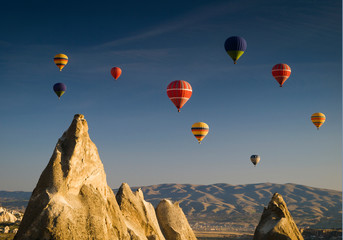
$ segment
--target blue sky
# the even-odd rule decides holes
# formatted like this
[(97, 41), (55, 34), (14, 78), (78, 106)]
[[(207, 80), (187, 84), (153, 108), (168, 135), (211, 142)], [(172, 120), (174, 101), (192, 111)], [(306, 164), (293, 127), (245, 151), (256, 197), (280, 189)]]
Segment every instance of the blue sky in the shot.
[[(0, 10), (1, 29), (0, 42), (0, 80), (3, 88), (0, 109), (0, 190), (17, 190), (32, 191), (49, 160), (58, 139), (68, 127), (76, 113), (84, 114), (90, 128), (90, 137), (97, 146), (111, 187), (118, 188), (123, 181), (135, 186), (168, 183), (210, 184), (215, 183), (243, 184), (264, 182), (291, 183), (342, 190), (342, 1), (274, 1), (232, 0), (226, 1), (133, 1), (63, 2), (33, 1), (5, 2)], [(166, 94), (166, 87), (170, 82), (179, 79), (186, 80), (192, 85), (193, 95), (179, 113)], [(241, 36), (247, 40), (247, 50), (235, 66), (224, 50), (224, 41), (231, 36)], [(293, 70), (282, 89), (271, 75), (271, 68), (278, 63), (287, 63)], [(210, 126), (209, 133), (200, 146), (190, 131), (192, 124), (201, 120)], [(315, 112), (323, 112), (328, 119), (318, 132), (309, 117)], [(68, 54), (69, 62), (61, 73), (53, 62), (53, 57), (59, 53)], [(59, 102), (51, 87), (58, 82), (66, 83), (68, 89)], [(110, 75), (110, 68), (119, 66), (124, 72), (116, 82)], [(255, 169), (248, 158), (253, 154), (260, 154), (261, 163)]]

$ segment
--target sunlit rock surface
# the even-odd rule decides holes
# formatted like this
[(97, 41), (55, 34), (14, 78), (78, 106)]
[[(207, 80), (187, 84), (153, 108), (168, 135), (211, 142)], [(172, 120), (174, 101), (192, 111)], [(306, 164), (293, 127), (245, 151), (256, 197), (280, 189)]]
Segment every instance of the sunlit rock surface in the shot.
[(173, 204), (170, 200), (163, 199), (158, 205), (156, 209), (157, 218), (161, 228), (162, 232), (167, 240), (196, 240), (195, 235), (188, 222), (182, 210), (177, 202)]
[(36, 187), (33, 192), (17, 234), (14, 239), (20, 240), (25, 239), (38, 239), (42, 240), (47, 239), (51, 240), (54, 239), (118, 239), (123, 240), (130, 239), (124, 220), (111, 188), (107, 184), (105, 172), (96, 147), (89, 137), (88, 132), (88, 125), (82, 114), (76, 114), (69, 128), (58, 141), (52, 156), (47, 166), (41, 175)]
[(275, 193), (272, 198), (268, 205), (264, 210), (259, 223), (255, 230), (254, 236), (253, 240), (304, 240), (287, 208), (286, 204), (283, 199), (281, 195), (277, 193)]
[(141, 239), (156, 240), (165, 240), (158, 223), (156, 215), (155, 210), (152, 204), (145, 201), (142, 190), (138, 189), (134, 194), (131, 189), (127, 183), (123, 183), (116, 194), (116, 198), (120, 208), (125, 218), (126, 225), (135, 235)]

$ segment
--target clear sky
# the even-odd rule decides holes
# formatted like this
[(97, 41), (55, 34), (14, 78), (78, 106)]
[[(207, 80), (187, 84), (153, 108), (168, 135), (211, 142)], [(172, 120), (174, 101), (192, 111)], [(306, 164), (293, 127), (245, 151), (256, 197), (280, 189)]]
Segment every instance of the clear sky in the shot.
[[(135, 186), (169, 183), (211, 184), (216, 183), (243, 184), (266, 182), (279, 183), (292, 183), (341, 190), (342, 186), (342, 0), (289, 0), (285, 1), (263, 0), (131, 1), (19, 1), (3, 1), (0, 11), (0, 78), (2, 89), (0, 97), (0, 190), (15, 190), (32, 191), (51, 156), (58, 139), (69, 126), (75, 113), (84, 114), (90, 128), (90, 137), (97, 146), (106, 171), (108, 183), (113, 188), (119, 187), (122, 182)], [(179, 113), (166, 94), (166, 87), (172, 80), (186, 80), (192, 85), (193, 95)], [(235, 66), (224, 49), (224, 41), (231, 36), (241, 36), (247, 40), (247, 50)], [(291, 76), (281, 89), (271, 74), (272, 67), (278, 63), (287, 63), (292, 69)], [(204, 121), (210, 126), (210, 131), (200, 146), (191, 132), (192, 123)], [(314, 112), (322, 112), (328, 118), (318, 132), (310, 119)], [(68, 54), (69, 62), (61, 73), (52, 59), (58, 53)], [(57, 81), (67, 84), (67, 91), (59, 100), (51, 88)], [(117, 81), (113, 80), (109, 69), (119, 66), (124, 71)], [(251, 154), (259, 154), (262, 160), (256, 168), (250, 162)]]

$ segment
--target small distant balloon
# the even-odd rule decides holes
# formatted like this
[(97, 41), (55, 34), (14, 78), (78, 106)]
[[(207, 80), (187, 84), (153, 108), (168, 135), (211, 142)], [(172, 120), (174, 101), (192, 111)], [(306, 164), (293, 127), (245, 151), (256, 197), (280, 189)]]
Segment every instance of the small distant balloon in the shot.
[(311, 120), (313, 123), (317, 128), (318, 131), (321, 126), (322, 126), (326, 119), (326, 116), (322, 113), (318, 112), (313, 114), (312, 113)]
[(227, 53), (233, 60), (234, 62), (234, 64), (236, 64), (238, 59), (242, 56), (245, 51), (247, 47), (247, 44), (245, 39), (241, 37), (237, 36), (232, 36), (226, 40), (224, 46)]
[(122, 72), (122, 70), (118, 67), (113, 67), (111, 70), (111, 74), (114, 78), (116, 80), (119, 78)]
[(251, 161), (254, 165), (255, 166), (259, 163), (260, 159), (260, 156), (258, 155), (251, 155), (250, 159)]
[(59, 99), (60, 99), (61, 96), (65, 93), (66, 89), (66, 85), (62, 83), (56, 83), (53, 87), (54, 92), (55, 92)]
[(180, 111), (180, 110), (187, 101), (188, 101), (192, 94), (192, 89), (191, 85), (187, 82), (183, 80), (178, 80), (171, 82), (167, 87), (167, 94), (169, 98), (174, 104), (178, 110), (179, 113)]
[(61, 72), (62, 70), (68, 62), (68, 59), (67, 55), (63, 54), (58, 54), (54, 57), (54, 61), (57, 66), (60, 70)]
[(285, 64), (279, 63), (281, 64), (276, 64), (272, 69), (272, 74), (273, 76), (280, 85), (281, 88), (282, 86), (289, 77), (291, 74), (291, 68), (286, 64)]
[(202, 122), (198, 122), (193, 124), (191, 130), (196, 139), (198, 140), (199, 144), (201, 144), (201, 141), (205, 138), (209, 131), (209, 127), (206, 123)]

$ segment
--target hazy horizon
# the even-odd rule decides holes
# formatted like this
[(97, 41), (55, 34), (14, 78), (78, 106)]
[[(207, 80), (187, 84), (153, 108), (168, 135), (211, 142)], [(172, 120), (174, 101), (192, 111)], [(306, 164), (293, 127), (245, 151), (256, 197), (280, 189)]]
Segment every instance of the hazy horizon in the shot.
[[(60, 3), (39, 0), (31, 3), (21, 0), (17, 2), (4, 2), (0, 11), (3, 33), (0, 37), (0, 80), (3, 88), (0, 109), (0, 190), (19, 191), (32, 191), (51, 156), (58, 139), (69, 126), (75, 113), (84, 114), (89, 126), (90, 137), (97, 147), (107, 175), (108, 186), (115, 187), (126, 181), (131, 186), (145, 186), (172, 182), (197, 184), (226, 183), (235, 185), (270, 182), (281, 184), (291, 182), (303, 185), (342, 191), (342, 1), (299, 0), (285, 1), (222, 0), (189, 2), (180, 1), (122, 2), (92, 1)], [(193, 95), (179, 113), (167, 96), (166, 89), (169, 83), (180, 79), (189, 82), (193, 89)], [(247, 49), (236, 65), (224, 50), (224, 42), (229, 36), (242, 36), (247, 42)], [(271, 74), (272, 67), (279, 63), (287, 63), (292, 69), (291, 75), (281, 89)], [(206, 122), (209, 126), (209, 133), (199, 146), (190, 129), (194, 122)], [(69, 62), (60, 73), (52, 58), (60, 52), (69, 56)], [(311, 114), (322, 111), (326, 116), (326, 121), (318, 132), (311, 120)], [(52, 88), (56, 82), (66, 83), (67, 91), (59, 101)], [(116, 82), (111, 75), (110, 71), (115, 65), (124, 71)], [(254, 153), (261, 156), (260, 162), (255, 168), (249, 160)]]

